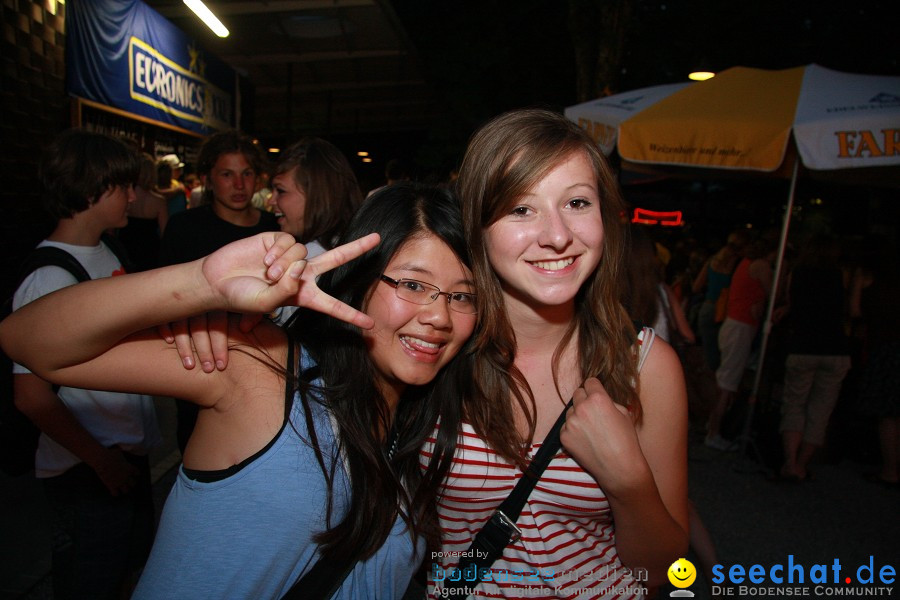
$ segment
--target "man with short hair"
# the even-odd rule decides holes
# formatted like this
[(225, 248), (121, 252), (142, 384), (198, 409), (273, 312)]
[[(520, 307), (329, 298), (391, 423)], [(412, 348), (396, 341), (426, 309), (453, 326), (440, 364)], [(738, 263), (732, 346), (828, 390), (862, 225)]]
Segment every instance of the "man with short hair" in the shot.
[[(264, 158), (261, 151), (251, 138), (237, 131), (226, 131), (211, 135), (201, 147), (197, 159), (197, 172), (204, 182), (202, 205), (171, 216), (161, 241), (160, 265), (164, 266), (197, 260), (234, 241), (267, 231), (280, 231), (275, 215), (255, 208), (251, 201), (256, 188), (257, 174), (264, 170)], [(178, 415), (177, 442), (183, 454), (197, 418), (198, 408), (196, 404), (176, 400)]]

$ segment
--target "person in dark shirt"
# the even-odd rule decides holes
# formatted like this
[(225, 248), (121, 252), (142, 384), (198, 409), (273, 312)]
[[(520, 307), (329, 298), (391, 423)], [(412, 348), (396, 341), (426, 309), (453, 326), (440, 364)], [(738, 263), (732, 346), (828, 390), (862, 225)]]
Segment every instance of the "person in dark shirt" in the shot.
[[(172, 215), (168, 223), (160, 245), (160, 267), (197, 260), (232, 242), (260, 233), (279, 230), (278, 222), (273, 214), (259, 210), (252, 205), (251, 199), (255, 190), (257, 174), (263, 170), (264, 158), (260, 150), (250, 137), (236, 131), (226, 131), (211, 135), (200, 148), (197, 161), (197, 171), (204, 183), (203, 201), (201, 206)], [(179, 447), (183, 454), (197, 418), (197, 405), (175, 399), (178, 412), (177, 436)]]
[(838, 399), (843, 381), (851, 366), (849, 342), (842, 328), (846, 312), (843, 276), (837, 265), (841, 247), (830, 235), (818, 234), (809, 239), (789, 277), (789, 298), (787, 352), (780, 430), (784, 449), (784, 461), (779, 475), (786, 480), (805, 480), (808, 476), (808, 465), (818, 448), (824, 445), (829, 419)]
[(210, 135), (199, 151), (197, 169), (204, 182), (203, 201), (201, 206), (173, 215), (169, 221), (161, 244), (160, 261), (162, 266), (186, 262), (203, 257), (231, 242), (267, 231), (278, 231), (279, 227), (274, 215), (255, 208), (251, 202), (255, 187), (257, 174), (263, 167), (264, 159), (260, 150), (249, 137), (236, 131), (228, 131)]

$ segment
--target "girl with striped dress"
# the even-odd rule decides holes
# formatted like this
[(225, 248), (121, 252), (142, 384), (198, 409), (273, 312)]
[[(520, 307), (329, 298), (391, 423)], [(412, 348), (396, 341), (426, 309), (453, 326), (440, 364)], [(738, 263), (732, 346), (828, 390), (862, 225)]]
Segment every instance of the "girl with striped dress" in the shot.
[(458, 186), (479, 298), (479, 327), (474, 340), (474, 371), (469, 391), (462, 398), (462, 426), (453, 432), (439, 426), (420, 454), (423, 468), (439, 457), (450, 457), (437, 505), (443, 545), (429, 560), (429, 595), (436, 599), (458, 584), (447, 578), (479, 530), (507, 496), (570, 398), (575, 398), (560, 436), (563, 446), (541, 478), (516, 523), (522, 533), (472, 588), (472, 597), (609, 598), (638, 597), (666, 579), (667, 569), (687, 551), (687, 423), (686, 394), (680, 364), (672, 348), (646, 328), (637, 330), (619, 302), (623, 270), (624, 205), (609, 165), (585, 132), (558, 114), (541, 110), (519, 110), (496, 117), (473, 136), (460, 169)]

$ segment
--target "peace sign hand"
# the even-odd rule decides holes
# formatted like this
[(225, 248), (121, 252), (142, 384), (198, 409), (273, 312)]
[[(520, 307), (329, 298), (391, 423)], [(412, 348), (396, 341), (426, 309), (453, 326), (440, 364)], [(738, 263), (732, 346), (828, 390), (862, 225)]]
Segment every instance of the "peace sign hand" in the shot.
[(321, 291), (316, 283), (319, 276), (362, 255), (380, 242), (380, 234), (372, 233), (356, 240), (332, 249), (307, 261), (306, 266), (300, 275), (301, 283), (297, 294), (289, 304), (312, 309), (364, 329), (371, 329), (374, 325), (374, 321), (371, 317), (336, 299)]
[(370, 234), (334, 249), (306, 262), (306, 247), (296, 242), (292, 235), (276, 232), (267, 232), (229, 244), (204, 259), (201, 268), (203, 277), (218, 299), (216, 308), (237, 312), (267, 313), (282, 305), (293, 305), (310, 308), (363, 328), (370, 328), (375, 325), (371, 317), (322, 292), (315, 283), (317, 276), (360, 256), (377, 245), (381, 238), (376, 234)]

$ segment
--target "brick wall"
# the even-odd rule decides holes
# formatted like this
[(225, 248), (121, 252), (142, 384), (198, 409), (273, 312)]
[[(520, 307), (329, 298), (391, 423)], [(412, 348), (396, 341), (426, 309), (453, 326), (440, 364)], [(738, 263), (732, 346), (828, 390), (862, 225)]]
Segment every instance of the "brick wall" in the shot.
[(57, 133), (70, 125), (69, 103), (65, 93), (65, 5), (52, 0), (1, 0), (3, 16), (0, 87), (0, 222), (0, 268), (2, 298), (7, 298), (14, 268), (25, 252), (49, 232), (50, 225), (37, 208), (37, 163), (43, 146)]

